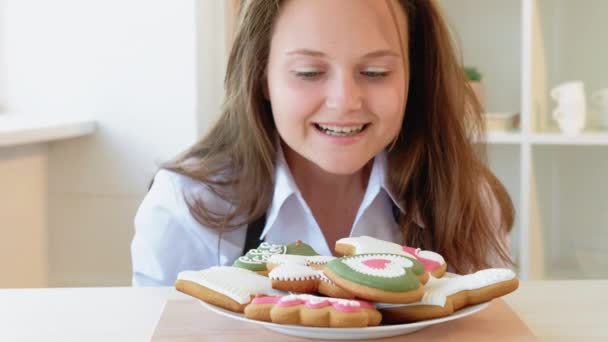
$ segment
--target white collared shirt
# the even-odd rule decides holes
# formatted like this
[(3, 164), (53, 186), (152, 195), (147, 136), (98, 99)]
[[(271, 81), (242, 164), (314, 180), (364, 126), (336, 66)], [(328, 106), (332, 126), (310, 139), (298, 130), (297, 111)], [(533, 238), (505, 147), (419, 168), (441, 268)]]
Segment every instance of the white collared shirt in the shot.
[[(179, 272), (185, 270), (198, 270), (217, 265), (231, 265), (235, 259), (242, 255), (246, 234), (246, 226), (222, 234), (197, 222), (190, 213), (184, 198), (184, 192), (201, 197), (210, 208), (228, 208), (228, 203), (223, 203), (200, 182), (179, 174), (166, 170), (160, 170), (155, 177), (153, 185), (141, 204), (135, 218), (135, 234), (131, 245), (134, 286), (172, 286)], [(275, 170), (275, 182), (272, 202), (267, 211), (267, 220), (260, 239), (277, 244), (287, 244), (299, 240), (304, 241), (322, 255), (332, 255), (333, 246), (328, 245), (320, 228), (298, 189), (282, 153), (278, 153), (278, 158)], [(366, 191), (350, 232), (350, 237), (366, 235), (389, 241), (399, 242), (403, 238), (392, 212), (393, 203), (397, 205), (389, 193), (385, 177), (386, 157), (384, 153), (380, 153), (374, 160)]]

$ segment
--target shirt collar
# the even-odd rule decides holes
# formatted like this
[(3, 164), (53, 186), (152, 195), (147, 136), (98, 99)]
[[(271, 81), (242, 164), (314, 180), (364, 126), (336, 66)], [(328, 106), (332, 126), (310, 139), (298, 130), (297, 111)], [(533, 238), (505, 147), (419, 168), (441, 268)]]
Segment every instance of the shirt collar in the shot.
[[(388, 182), (387, 171), (387, 157), (386, 153), (383, 149), (374, 159), (374, 164), (370, 178), (371, 181), (373, 175), (377, 178), (382, 190), (384, 190), (390, 198), (394, 205), (403, 213), (405, 213), (405, 210), (395, 195), (391, 192), (390, 187)], [(376, 175), (374, 175), (374, 171), (376, 171)]]
[[(264, 229), (260, 237), (260, 240), (264, 239), (276, 220), (281, 208), (288, 199), (293, 196), (301, 196), (298, 188), (287, 163), (281, 146), (278, 143), (277, 156), (275, 166), (274, 183), (274, 191), (271, 204), (267, 212), (267, 217)], [(381, 151), (374, 159), (373, 164), (364, 198), (362, 202), (362, 206), (368, 205), (378, 194), (380, 190), (385, 191), (394, 204), (404, 213), (404, 210), (389, 189), (386, 171), (387, 160), (385, 151)], [(360, 209), (357, 216), (363, 213)], [(359, 221), (357, 217), (355, 222)]]
[(275, 165), (274, 182), (274, 191), (271, 204), (267, 212), (267, 217), (264, 229), (260, 237), (260, 240), (264, 238), (276, 220), (280, 209), (288, 198), (299, 192), (299, 191), (288, 166), (280, 142), (277, 146), (277, 157)]

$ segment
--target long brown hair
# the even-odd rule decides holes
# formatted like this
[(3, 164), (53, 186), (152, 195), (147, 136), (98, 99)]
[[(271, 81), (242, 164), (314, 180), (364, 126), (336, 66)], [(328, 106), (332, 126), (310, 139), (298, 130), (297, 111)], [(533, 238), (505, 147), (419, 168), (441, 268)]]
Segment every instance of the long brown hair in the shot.
[[(490, 266), (489, 255), (507, 264), (511, 263), (509, 252), (502, 243), (503, 237), (510, 232), (514, 218), (514, 209), (507, 191), (485, 164), (485, 145), (475, 142), (484, 135), (484, 126), (480, 107), (467, 83), (445, 22), (435, 1), (425, 0), (400, 0), (400, 4), (407, 19), (410, 69), (409, 91), (401, 132), (387, 151), (387, 175), (391, 192), (407, 210), (398, 220), (403, 232), (403, 243), (441, 253), (457, 273), (469, 272)], [(162, 167), (201, 181), (213, 193), (229, 205), (225, 211), (212, 210), (201, 198), (188, 198), (190, 212), (201, 224), (221, 231), (233, 229), (252, 222), (266, 212), (272, 200), (278, 134), (272, 118), (271, 108), (262, 91), (274, 23), (285, 0), (242, 1), (235, 38), (229, 58), (225, 81), (225, 100), (219, 120), (202, 140)], [(500, 212), (499, 223), (492, 217), (492, 208)], [(465, 97), (470, 106), (473, 110), (465, 111)]]

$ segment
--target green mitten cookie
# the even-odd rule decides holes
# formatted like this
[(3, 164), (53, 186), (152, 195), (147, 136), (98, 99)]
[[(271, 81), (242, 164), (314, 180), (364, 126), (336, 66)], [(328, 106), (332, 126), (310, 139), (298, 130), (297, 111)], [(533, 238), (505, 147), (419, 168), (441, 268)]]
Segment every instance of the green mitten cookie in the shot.
[(277, 244), (273, 244), (265, 242), (261, 243), (258, 248), (249, 250), (245, 255), (240, 257), (234, 262), (233, 266), (250, 270), (262, 274), (266, 274), (267, 272), (266, 262), (270, 256), (277, 254), (285, 254), (296, 255), (313, 256), (318, 254), (311, 246), (298, 240), (298, 241), (287, 245)]

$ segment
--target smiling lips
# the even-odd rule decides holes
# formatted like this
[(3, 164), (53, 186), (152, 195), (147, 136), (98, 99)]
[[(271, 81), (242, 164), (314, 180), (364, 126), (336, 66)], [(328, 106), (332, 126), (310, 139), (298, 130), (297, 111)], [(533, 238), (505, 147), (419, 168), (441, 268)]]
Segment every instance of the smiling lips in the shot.
[(314, 123), (315, 128), (321, 132), (328, 135), (340, 137), (348, 137), (353, 136), (358, 134), (364, 130), (370, 125), (369, 123), (363, 124), (354, 124), (344, 125), (326, 124)]

